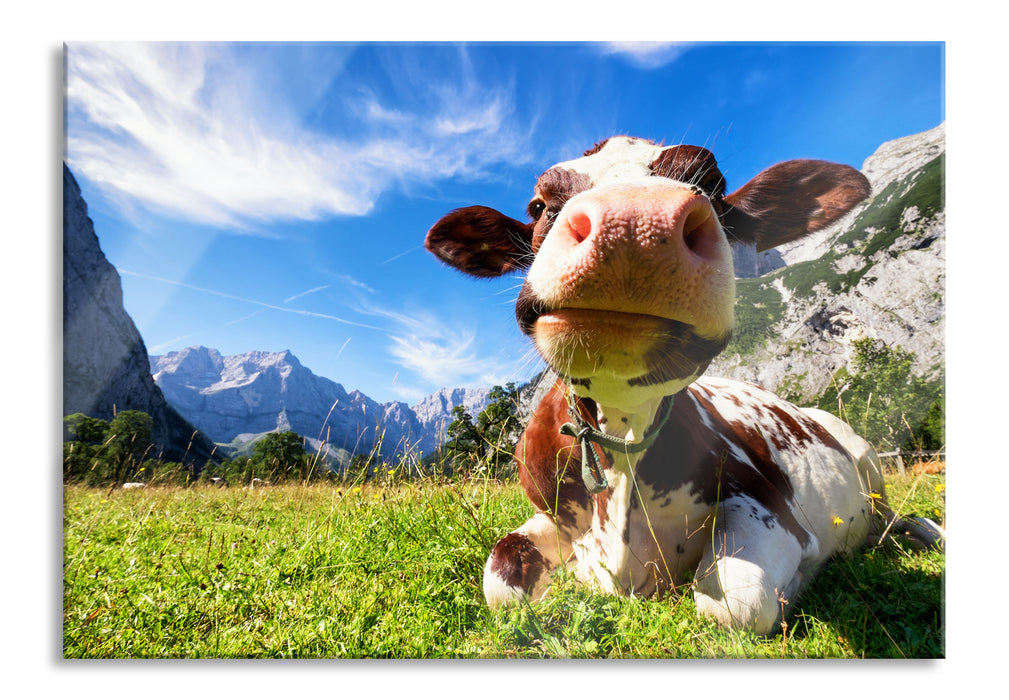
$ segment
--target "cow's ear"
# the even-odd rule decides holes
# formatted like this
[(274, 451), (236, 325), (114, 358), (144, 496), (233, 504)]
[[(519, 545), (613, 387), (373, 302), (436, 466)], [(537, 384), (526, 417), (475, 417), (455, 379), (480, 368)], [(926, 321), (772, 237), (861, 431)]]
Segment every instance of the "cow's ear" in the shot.
[(517, 221), (491, 208), (480, 206), (472, 206), (453, 211), (442, 218), (428, 231), (424, 246), (442, 261), (463, 272), (478, 277), (495, 277), (509, 272), (526, 268), (531, 264), (533, 255), (531, 246), (533, 225)]
[(840, 218), (871, 193), (869, 181), (856, 170), (846, 165), (814, 160), (793, 160), (778, 164), (761, 172), (740, 189), (724, 198), (728, 206), (723, 216), (723, 223), (728, 235), (737, 239), (755, 243), (759, 252), (802, 237), (825, 227)]

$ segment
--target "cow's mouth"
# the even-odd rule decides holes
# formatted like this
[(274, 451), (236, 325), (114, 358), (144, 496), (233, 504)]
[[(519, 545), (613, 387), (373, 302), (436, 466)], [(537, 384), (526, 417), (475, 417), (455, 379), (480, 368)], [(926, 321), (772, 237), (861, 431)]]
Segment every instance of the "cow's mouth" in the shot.
[(526, 333), (532, 337), (544, 358), (559, 373), (574, 383), (584, 385), (600, 374), (624, 380), (631, 386), (652, 386), (699, 376), (714, 357), (724, 349), (729, 340), (729, 333), (712, 340), (699, 335), (692, 325), (678, 320), (645, 314), (581, 308), (536, 309), (534, 304), (520, 312), (519, 321)]

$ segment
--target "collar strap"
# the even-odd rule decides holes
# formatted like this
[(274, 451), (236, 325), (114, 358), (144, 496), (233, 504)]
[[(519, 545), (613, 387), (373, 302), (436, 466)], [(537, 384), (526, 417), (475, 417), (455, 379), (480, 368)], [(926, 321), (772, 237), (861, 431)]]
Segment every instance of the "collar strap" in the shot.
[(628, 454), (646, 450), (655, 442), (661, 429), (669, 419), (673, 404), (673, 396), (668, 396), (663, 399), (664, 409), (660, 419), (644, 436), (640, 442), (634, 442), (608, 435), (590, 425), (581, 417), (576, 404), (572, 407), (572, 413), (575, 423), (566, 423), (561, 426), (560, 433), (578, 439), (582, 455), (582, 479), (590, 493), (599, 493), (608, 487), (608, 483), (600, 465), (599, 458), (591, 443), (595, 443), (611, 451), (616, 451)]

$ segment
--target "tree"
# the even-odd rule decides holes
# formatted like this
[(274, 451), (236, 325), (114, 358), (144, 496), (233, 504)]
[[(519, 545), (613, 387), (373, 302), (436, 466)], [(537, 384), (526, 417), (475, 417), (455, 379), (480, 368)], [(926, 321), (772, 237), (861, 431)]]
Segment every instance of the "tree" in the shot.
[(99, 461), (104, 451), (103, 447), (109, 431), (109, 421), (92, 418), (81, 413), (76, 413), (64, 417), (64, 434), (63, 457), (64, 480), (69, 482), (81, 480), (91, 483), (97, 483), (105, 479), (105, 465)]
[(154, 462), (148, 458), (153, 446), (151, 440), (154, 420), (143, 411), (128, 410), (118, 412), (111, 422), (77, 413), (64, 417), (64, 433), (71, 439), (64, 442), (64, 478), (69, 481), (78, 479), (94, 485), (110, 482), (123, 482), (147, 477)]
[(299, 435), (291, 431), (270, 433), (257, 442), (253, 449), (252, 460), (264, 468), (270, 480), (282, 480), (294, 476), (306, 480), (312, 476), (308, 473), (311, 467), (304, 445), (304, 439)]
[(142, 466), (144, 459), (153, 448), (151, 440), (153, 425), (152, 417), (143, 411), (128, 410), (118, 412), (109, 425), (107, 454), (112, 468), (110, 476), (117, 481), (127, 481), (139, 477), (143, 470)]
[(69, 437), (73, 441), (77, 441), (95, 445), (102, 444), (105, 440), (109, 430), (109, 422), (101, 419), (92, 418), (81, 413), (76, 413), (64, 417), (64, 423), (65, 437)]
[(864, 338), (853, 342), (852, 375), (843, 369), (836, 373), (833, 384), (820, 399), (819, 407), (832, 412), (848, 422), (873, 445), (884, 450), (907, 449), (938, 449), (944, 445), (944, 394), (941, 381), (929, 382), (913, 374), (914, 354), (897, 346), (891, 347), (879, 340)]
[(450, 439), (446, 442), (445, 451), (452, 460), (455, 470), (468, 470), (484, 464), (495, 477), (502, 466), (511, 462), (514, 455), (514, 447), (521, 425), (517, 415), (518, 393), (513, 382), (505, 386), (496, 386), (491, 389), (487, 406), (474, 421), (470, 413), (462, 406), (456, 406), (453, 410), (454, 419), (447, 428), (447, 435)]

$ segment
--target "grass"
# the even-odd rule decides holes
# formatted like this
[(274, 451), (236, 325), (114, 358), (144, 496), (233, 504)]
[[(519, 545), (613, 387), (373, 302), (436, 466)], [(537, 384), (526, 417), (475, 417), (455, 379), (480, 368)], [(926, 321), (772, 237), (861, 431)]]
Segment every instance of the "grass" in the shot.
[[(698, 618), (686, 588), (658, 601), (593, 594), (564, 575), (557, 575), (552, 599), (494, 613), (484, 606), (481, 585), (483, 563), (492, 544), (532, 513), (517, 482), (421, 480), (354, 487), (280, 485), (266, 489), (167, 488), (125, 492), (66, 486), (64, 494), (63, 650), (66, 658), (343, 658), (696, 657), (943, 657), (943, 553), (909, 551), (894, 543), (828, 566), (802, 600), (784, 632), (767, 639), (724, 631)], [(892, 477), (891, 502), (920, 515), (943, 513), (944, 476)]]

